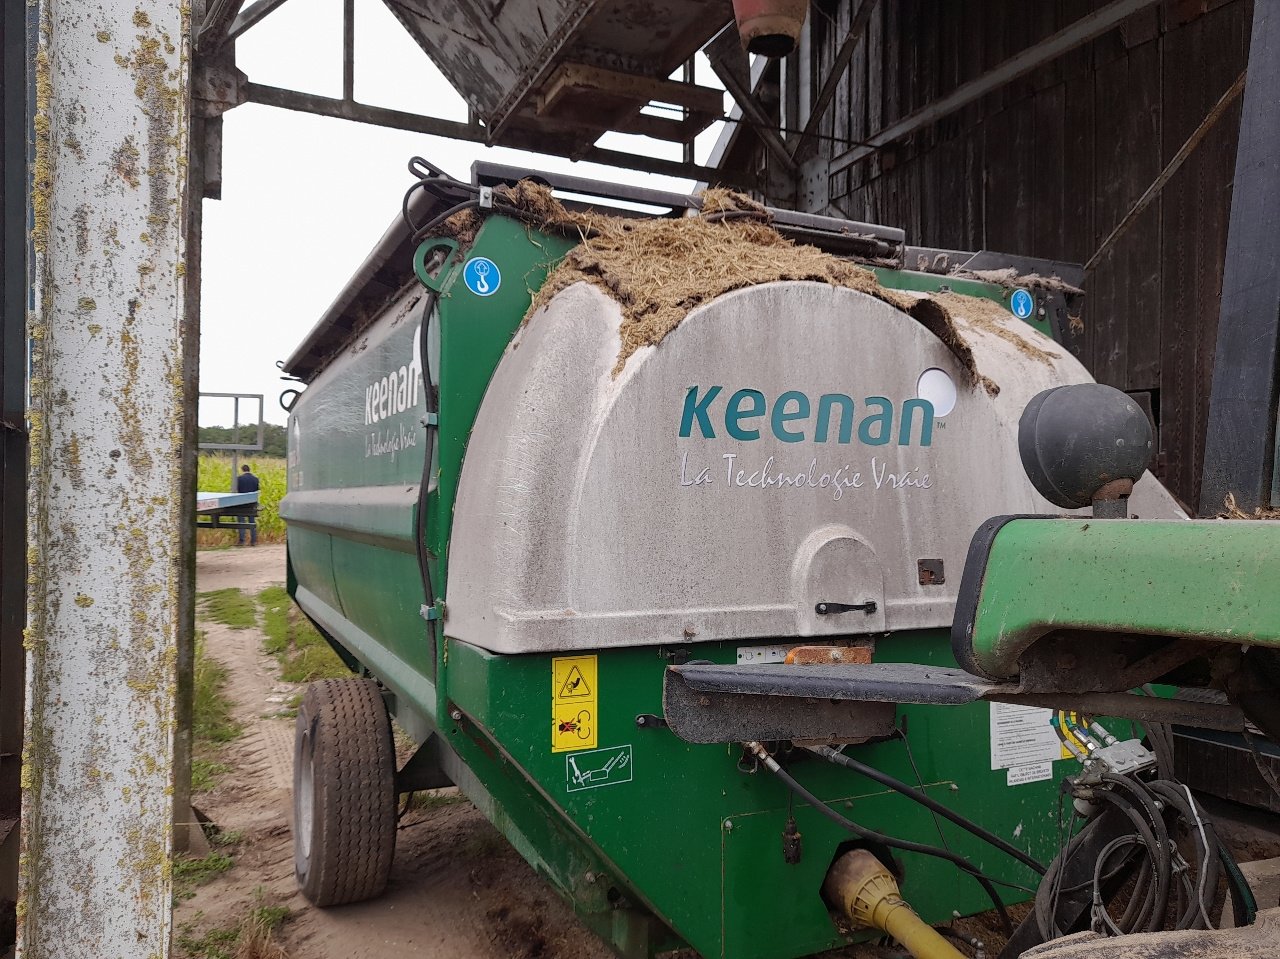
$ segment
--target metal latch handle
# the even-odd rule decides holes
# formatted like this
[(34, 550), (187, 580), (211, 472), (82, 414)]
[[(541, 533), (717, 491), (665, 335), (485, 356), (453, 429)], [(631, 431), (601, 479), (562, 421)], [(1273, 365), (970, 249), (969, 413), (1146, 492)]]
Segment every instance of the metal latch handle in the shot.
[(815, 605), (815, 612), (819, 615), (830, 615), (854, 611), (862, 611), (867, 615), (873, 615), (879, 607), (874, 600), (859, 604), (850, 604), (834, 602), (820, 602)]

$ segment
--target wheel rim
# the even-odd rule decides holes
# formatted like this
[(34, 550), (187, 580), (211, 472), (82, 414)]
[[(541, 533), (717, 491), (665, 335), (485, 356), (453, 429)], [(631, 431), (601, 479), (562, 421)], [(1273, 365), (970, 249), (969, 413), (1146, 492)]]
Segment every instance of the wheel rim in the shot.
[(314, 817), (314, 780), (313, 759), (310, 736), (306, 736), (302, 746), (299, 762), (299, 775), (296, 816), (298, 849), (303, 860), (309, 860), (311, 848)]

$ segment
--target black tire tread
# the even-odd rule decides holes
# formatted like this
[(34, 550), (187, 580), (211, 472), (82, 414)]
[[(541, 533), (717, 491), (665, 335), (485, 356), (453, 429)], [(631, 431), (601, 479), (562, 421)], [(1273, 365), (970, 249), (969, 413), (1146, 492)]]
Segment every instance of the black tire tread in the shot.
[(319, 681), (308, 686), (298, 713), (299, 738), (305, 723), (313, 727), (314, 821), (310, 860), (305, 870), (299, 865), (298, 878), (304, 895), (317, 906), (333, 906), (370, 899), (384, 892), (388, 880), (396, 837), (395, 757), (388, 713), (376, 682), (354, 678)]

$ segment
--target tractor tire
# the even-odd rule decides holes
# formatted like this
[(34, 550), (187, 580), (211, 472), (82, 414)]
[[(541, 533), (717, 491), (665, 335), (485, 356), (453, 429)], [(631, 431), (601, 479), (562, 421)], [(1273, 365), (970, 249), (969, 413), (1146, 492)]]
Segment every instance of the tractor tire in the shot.
[(353, 678), (318, 682), (308, 685), (297, 714), (294, 762), (294, 851), (296, 879), (305, 897), (319, 908), (373, 899), (385, 890), (392, 863), (396, 834), (395, 756), (388, 712), (377, 685), (369, 680)]

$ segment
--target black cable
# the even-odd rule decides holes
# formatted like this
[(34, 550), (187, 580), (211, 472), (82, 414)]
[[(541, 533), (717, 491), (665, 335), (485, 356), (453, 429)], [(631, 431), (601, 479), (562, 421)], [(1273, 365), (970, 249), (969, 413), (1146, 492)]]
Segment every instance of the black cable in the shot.
[(1219, 844), (1219, 857), (1228, 878), (1228, 891), (1231, 896), (1238, 927), (1251, 925), (1256, 921), (1257, 903), (1251, 888), (1233, 857), (1224, 845)]
[(1013, 858), (1042, 876), (1046, 873), (1046, 867), (1026, 853), (962, 815), (930, 797), (922, 791), (914, 788), (890, 775), (828, 747), (809, 747), (812, 752), (831, 762), (852, 770), (911, 799), (919, 804), (945, 818)]
[(976, 880), (988, 895), (1000, 917), (1003, 930), (1010, 937), (1013, 932), (1013, 927), (1003, 903), (1000, 899), (991, 879), (965, 858), (961, 856), (936, 847), (901, 839), (876, 832), (858, 824), (834, 810), (803, 786), (769, 756), (770, 762), (764, 763), (786, 786), (807, 802), (817, 811), (860, 838), (881, 844), (890, 848), (927, 855), (952, 862)]
[[(908, 736), (902, 727), (894, 725), (894, 733), (902, 742), (910, 765), (916, 780), (916, 785), (923, 793), (924, 789), (924, 781), (919, 768), (915, 760)], [(937, 813), (931, 813), (943, 847), (951, 852), (951, 849)]]
[[(1169, 781), (1155, 781), (1147, 785), (1152, 792), (1174, 808), (1186, 822), (1193, 838), (1203, 851), (1197, 872), (1197, 884), (1192, 886), (1189, 906), (1179, 919), (1176, 929), (1198, 928), (1210, 928), (1209, 913), (1212, 906), (1212, 895), (1217, 888), (1220, 864), (1218, 853), (1219, 842), (1211, 823), (1201, 811), (1194, 807), (1182, 789)], [(1206, 891), (1210, 894), (1210, 902), (1204, 902), (1202, 896)]]
[[(430, 568), (426, 537), (427, 513), (435, 434), (438, 429), (438, 423), (434, 426), (424, 418), (423, 424), (426, 435), (424, 447), (424, 461), (417, 501), (417, 517), (415, 541), (416, 552), (424, 591), (424, 613), (435, 607), (436, 599)], [(439, 296), (434, 290), (428, 290), (420, 324), (419, 355), (424, 392), (424, 404), (428, 414), (438, 414), (438, 406), (430, 368), (429, 343), (432, 317)], [(427, 629), (432, 641), (433, 663), (437, 642), (435, 620), (427, 620)]]
[(1163, 913), (1155, 907), (1166, 902), (1171, 865), (1167, 849), (1161, 848), (1150, 825), (1137, 807), (1114, 791), (1098, 788), (1094, 793), (1095, 798), (1113, 806), (1130, 820), (1144, 845), (1151, 863), (1154, 885), (1143, 889), (1144, 894), (1140, 906), (1136, 906), (1139, 890), (1135, 889), (1122, 919), (1125, 932), (1134, 932), (1145, 926), (1144, 931), (1155, 932), (1163, 925)]

